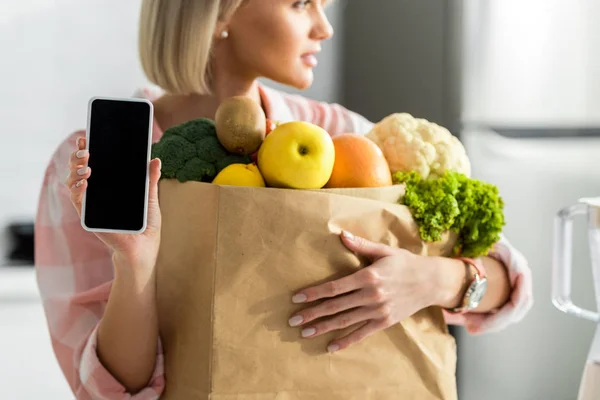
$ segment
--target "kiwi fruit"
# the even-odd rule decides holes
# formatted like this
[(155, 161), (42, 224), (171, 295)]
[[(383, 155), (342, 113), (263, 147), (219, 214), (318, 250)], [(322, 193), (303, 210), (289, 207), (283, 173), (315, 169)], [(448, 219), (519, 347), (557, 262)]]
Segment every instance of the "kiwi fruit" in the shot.
[(266, 115), (258, 103), (248, 97), (242, 96), (235, 96), (225, 100), (220, 104), (215, 116), (216, 133), (219, 141), (228, 152), (238, 155), (248, 155), (252, 154), (258, 150), (264, 139), (266, 134)]

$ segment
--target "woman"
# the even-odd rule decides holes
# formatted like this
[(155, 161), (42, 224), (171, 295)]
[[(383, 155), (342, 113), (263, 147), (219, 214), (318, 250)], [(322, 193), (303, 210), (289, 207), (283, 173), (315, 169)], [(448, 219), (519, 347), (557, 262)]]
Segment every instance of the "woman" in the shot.
[[(81, 228), (79, 219), (82, 198), (91, 171), (85, 167), (89, 156), (85, 149), (84, 131), (69, 136), (56, 152), (46, 172), (36, 223), (36, 268), (54, 349), (61, 367), (78, 399), (155, 399), (164, 388), (162, 348), (158, 334), (153, 277), (153, 270), (160, 241), (160, 212), (157, 197), (157, 184), (160, 174), (160, 160), (151, 161), (151, 186), (148, 229), (141, 235), (90, 233)], [(195, 118), (213, 118), (220, 101), (233, 95), (245, 95), (259, 102), (271, 120), (305, 120), (321, 126), (333, 135), (345, 132), (366, 133), (373, 126), (370, 122), (338, 105), (320, 103), (273, 90), (258, 83), (256, 78), (263, 77), (300, 89), (311, 86), (321, 42), (330, 38), (334, 33), (324, 13), (325, 0), (196, 0), (190, 3), (179, 0), (143, 0), (139, 43), (142, 65), (149, 79), (168, 93), (143, 91), (155, 104), (154, 142), (158, 140), (165, 129)], [(402, 250), (372, 243), (347, 233), (342, 239), (349, 249), (370, 257), (374, 264), (351, 276), (290, 295), (290, 301), (307, 303), (306, 309), (290, 318), (289, 324), (302, 330), (303, 340), (358, 322), (369, 321), (363, 328), (330, 344), (329, 351), (339, 351), (431, 304), (451, 309), (460, 305), (475, 271), (460, 260), (417, 256)], [(502, 329), (520, 320), (532, 304), (530, 272), (524, 258), (503, 239), (489, 256), (480, 260), (487, 273), (488, 289), (479, 306), (463, 314), (446, 312), (447, 322), (464, 325), (469, 332), (476, 333)], [(343, 317), (326, 319), (316, 325), (310, 323), (313, 319), (348, 309)], [(332, 296), (330, 307), (311, 307), (311, 301)]]

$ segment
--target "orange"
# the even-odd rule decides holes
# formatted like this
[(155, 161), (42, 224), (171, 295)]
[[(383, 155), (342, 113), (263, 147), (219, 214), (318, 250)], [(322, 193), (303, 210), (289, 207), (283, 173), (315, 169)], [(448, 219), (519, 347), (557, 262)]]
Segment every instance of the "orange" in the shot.
[(386, 159), (380, 148), (371, 140), (361, 135), (349, 133), (333, 137), (335, 152), (335, 160), (332, 174), (329, 180), (325, 186), (327, 188), (351, 188), (392, 186), (392, 178), (390, 169)]

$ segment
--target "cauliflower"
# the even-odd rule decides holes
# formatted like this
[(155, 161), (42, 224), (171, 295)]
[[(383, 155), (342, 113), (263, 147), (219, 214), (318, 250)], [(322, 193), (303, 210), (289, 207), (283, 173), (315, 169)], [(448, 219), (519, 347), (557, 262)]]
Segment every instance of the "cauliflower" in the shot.
[(407, 113), (396, 113), (388, 116), (374, 126), (366, 136), (378, 145), (388, 162), (392, 173), (416, 171), (424, 180), (443, 176), (445, 172), (450, 170), (461, 173), (470, 178), (471, 172), (471, 166), (464, 147), (461, 142), (444, 127), (424, 119), (416, 118)]
[(152, 158), (160, 158), (162, 163), (161, 179), (176, 179), (182, 182), (190, 181), (211, 182), (218, 173), (227, 166), (236, 163), (248, 164), (252, 159), (248, 156), (240, 156), (229, 154), (219, 141), (216, 135), (216, 129), (214, 121), (207, 119), (200, 118), (173, 127), (165, 131), (160, 140), (152, 145)]

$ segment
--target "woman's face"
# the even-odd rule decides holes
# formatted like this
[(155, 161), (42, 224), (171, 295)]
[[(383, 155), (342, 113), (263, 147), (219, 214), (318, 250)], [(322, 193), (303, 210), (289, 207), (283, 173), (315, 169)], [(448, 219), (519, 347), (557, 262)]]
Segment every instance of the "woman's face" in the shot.
[(247, 74), (249, 78), (264, 77), (280, 83), (302, 89), (309, 87), (313, 81), (313, 69), (317, 64), (317, 54), (321, 49), (321, 42), (332, 37), (333, 30), (324, 12), (324, 0), (246, 0), (234, 14), (226, 27), (229, 31), (228, 45), (233, 53), (232, 58), (237, 61), (240, 73)]

